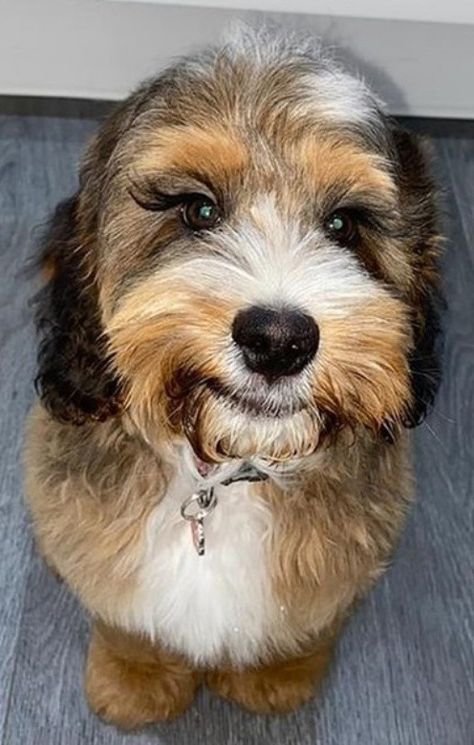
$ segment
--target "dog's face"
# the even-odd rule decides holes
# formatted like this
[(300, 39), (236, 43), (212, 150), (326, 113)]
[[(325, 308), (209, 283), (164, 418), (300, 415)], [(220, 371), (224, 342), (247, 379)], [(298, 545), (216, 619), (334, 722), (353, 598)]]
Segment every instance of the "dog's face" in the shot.
[[(244, 57), (229, 48), (177, 67), (137, 93), (107, 123), (91, 146), (84, 167), (81, 193), (59, 213), (47, 249), (54, 273), (47, 301), (57, 312), (62, 301), (61, 344), (71, 347), (60, 372), (53, 364), (54, 339), (50, 336), (43, 347), (40, 381), (47, 403), (62, 418), (77, 420), (115, 415), (117, 398), (149, 441), (187, 437), (202, 459), (259, 456), (277, 460), (310, 454), (327, 435), (360, 425), (388, 434), (403, 422), (412, 424), (431, 397), (436, 375), (433, 350), (437, 236), (431, 186), (419, 148), (408, 135), (397, 132), (362, 84), (320, 60), (282, 43), (266, 55), (258, 48)], [(53, 235), (70, 230), (68, 244)]]

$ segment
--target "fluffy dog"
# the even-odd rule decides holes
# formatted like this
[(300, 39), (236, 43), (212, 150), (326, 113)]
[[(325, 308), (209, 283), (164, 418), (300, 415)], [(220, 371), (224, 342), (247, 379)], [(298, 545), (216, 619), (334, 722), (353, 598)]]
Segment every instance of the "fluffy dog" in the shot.
[(411, 492), (407, 428), (420, 422), (434, 395), (438, 378), (435, 350), (439, 239), (433, 186), (420, 145), (386, 116), (363, 82), (343, 71), (313, 43), (271, 32), (243, 31), (235, 40), (180, 62), (134, 92), (105, 123), (87, 149), (77, 195), (58, 206), (45, 240), (43, 264), (48, 280), (40, 299), (39, 402), (31, 415), (27, 451), (27, 491), (41, 552), (92, 614), (94, 624), (86, 671), (86, 693), (94, 711), (125, 728), (174, 717), (188, 707), (200, 683), (256, 712), (291, 710), (308, 699), (324, 674), (343, 619), (383, 570), (399, 535)]

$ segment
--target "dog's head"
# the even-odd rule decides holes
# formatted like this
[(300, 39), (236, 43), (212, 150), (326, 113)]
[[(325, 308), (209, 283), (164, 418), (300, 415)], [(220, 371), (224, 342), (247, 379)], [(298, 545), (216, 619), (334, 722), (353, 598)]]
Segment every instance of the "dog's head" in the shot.
[(50, 279), (43, 298), (39, 385), (45, 404), (57, 418), (78, 423), (113, 416), (125, 409), (149, 440), (188, 437), (199, 456), (209, 460), (257, 454), (276, 459), (311, 453), (326, 434), (362, 425), (389, 437), (401, 425), (417, 424), (433, 397), (438, 377), (435, 352), (438, 235), (432, 184), (419, 144), (384, 115), (363, 82), (343, 72), (307, 44), (250, 34), (242, 40), (182, 62), (133, 94), (102, 127), (85, 156), (79, 193), (58, 208), (47, 238), (45, 260)]

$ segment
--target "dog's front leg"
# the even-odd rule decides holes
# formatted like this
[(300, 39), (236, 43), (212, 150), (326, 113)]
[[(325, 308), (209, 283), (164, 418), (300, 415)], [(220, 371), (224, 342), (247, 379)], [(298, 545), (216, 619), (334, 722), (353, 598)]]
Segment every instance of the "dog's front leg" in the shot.
[(206, 683), (215, 693), (225, 698), (236, 702), (246, 709), (259, 714), (274, 713), (282, 713), (292, 711), (311, 699), (326, 673), (331, 659), (337, 634), (336, 630), (332, 630), (317, 641), (308, 653), (299, 657), (282, 660), (263, 666), (243, 670), (221, 669), (207, 674)]
[(202, 676), (180, 658), (162, 650), (145, 639), (109, 627), (102, 623), (97, 623), (93, 630), (87, 662), (85, 687), (88, 701), (93, 711), (105, 720), (125, 729), (132, 729), (156, 722), (173, 719), (183, 713), (192, 702)]

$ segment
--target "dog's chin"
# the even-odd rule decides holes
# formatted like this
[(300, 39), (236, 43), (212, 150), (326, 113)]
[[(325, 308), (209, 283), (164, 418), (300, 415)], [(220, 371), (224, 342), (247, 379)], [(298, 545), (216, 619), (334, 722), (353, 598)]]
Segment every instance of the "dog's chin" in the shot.
[(238, 390), (229, 390), (213, 385), (206, 385), (190, 404), (185, 428), (187, 436), (199, 457), (208, 462), (220, 462), (230, 459), (262, 460), (279, 463), (306, 457), (316, 450), (320, 441), (322, 420), (318, 413), (297, 398), (284, 400), (275, 397), (270, 402), (257, 392), (245, 393)]

